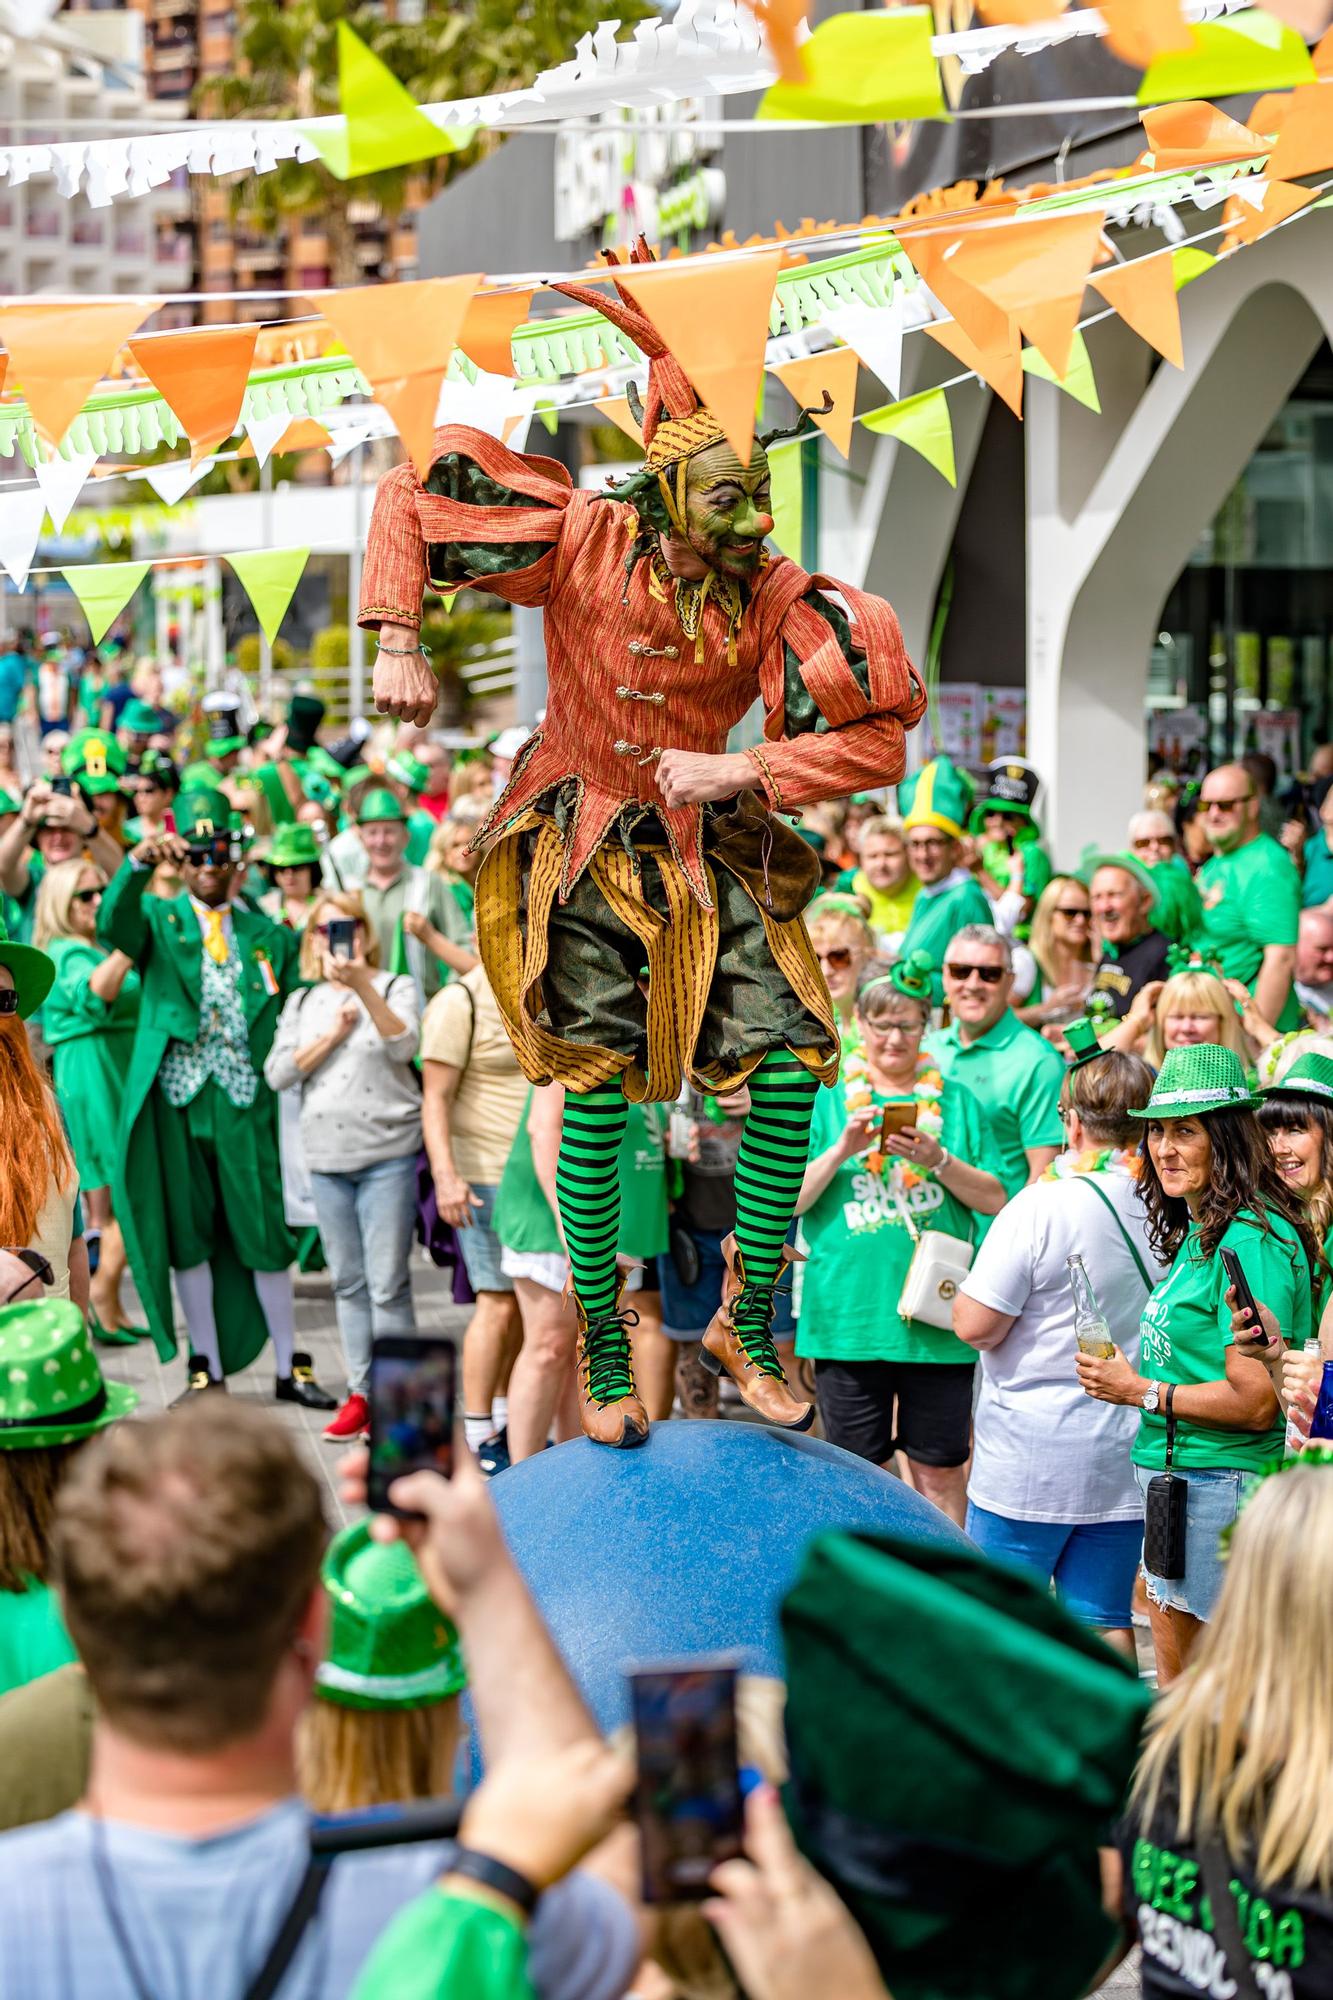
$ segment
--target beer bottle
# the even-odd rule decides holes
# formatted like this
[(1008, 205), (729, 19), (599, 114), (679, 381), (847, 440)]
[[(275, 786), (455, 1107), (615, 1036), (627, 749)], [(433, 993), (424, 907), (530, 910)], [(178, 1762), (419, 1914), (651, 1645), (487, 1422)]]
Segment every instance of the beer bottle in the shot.
[(1115, 1351), (1108, 1323), (1100, 1308), (1081, 1256), (1075, 1254), (1067, 1257), (1067, 1267), (1074, 1306), (1074, 1327), (1077, 1345), (1080, 1352), (1100, 1358), (1111, 1358)]

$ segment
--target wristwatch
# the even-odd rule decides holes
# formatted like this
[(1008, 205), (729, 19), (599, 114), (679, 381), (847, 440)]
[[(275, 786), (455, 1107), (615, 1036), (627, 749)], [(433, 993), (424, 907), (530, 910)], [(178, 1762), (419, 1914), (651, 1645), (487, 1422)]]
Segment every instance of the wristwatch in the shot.
[(1155, 1414), (1159, 1411), (1161, 1396), (1161, 1385), (1155, 1381), (1149, 1381), (1141, 1399), (1141, 1407), (1146, 1413)]

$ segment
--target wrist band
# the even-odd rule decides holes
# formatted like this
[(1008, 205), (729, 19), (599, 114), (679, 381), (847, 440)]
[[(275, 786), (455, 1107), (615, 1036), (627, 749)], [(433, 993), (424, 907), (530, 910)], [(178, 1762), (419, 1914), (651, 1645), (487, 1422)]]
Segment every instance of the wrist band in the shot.
[(937, 1175), (945, 1170), (952, 1162), (953, 1156), (945, 1149), (941, 1146), (941, 1159), (934, 1170)]
[(387, 657), (415, 657), (420, 655), (429, 660), (432, 656), (431, 650), (422, 643), (411, 649), (389, 648), (377, 642), (377, 651)]
[(444, 1873), (462, 1876), (490, 1888), (510, 1901), (530, 1917), (535, 1908), (541, 1892), (529, 1879), (492, 1856), (460, 1845), (455, 1851)]

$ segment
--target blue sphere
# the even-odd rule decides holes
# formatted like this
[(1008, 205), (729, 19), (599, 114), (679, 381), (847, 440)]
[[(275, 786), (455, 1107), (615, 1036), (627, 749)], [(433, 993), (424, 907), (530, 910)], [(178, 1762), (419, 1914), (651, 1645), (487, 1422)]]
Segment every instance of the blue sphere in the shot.
[(879, 1467), (819, 1440), (750, 1423), (678, 1420), (654, 1425), (646, 1446), (622, 1453), (581, 1440), (545, 1451), (498, 1476), (492, 1488), (506, 1538), (568, 1665), (604, 1731), (628, 1722), (627, 1666), (719, 1651), (740, 1654), (743, 1671), (783, 1678), (778, 1611), (809, 1538), (829, 1529), (879, 1531), (955, 1546), (965, 1538), (937, 1509)]

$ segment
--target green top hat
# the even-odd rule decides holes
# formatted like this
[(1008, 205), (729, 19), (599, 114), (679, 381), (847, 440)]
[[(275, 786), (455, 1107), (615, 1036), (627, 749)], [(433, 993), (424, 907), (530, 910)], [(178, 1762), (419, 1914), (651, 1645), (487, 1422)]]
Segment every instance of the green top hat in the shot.
[(1333, 1103), (1333, 1059), (1315, 1050), (1298, 1057), (1277, 1081), (1262, 1088), (1263, 1097), (1286, 1094), (1317, 1097)]
[(899, 786), (898, 799), (906, 830), (921, 826), (932, 826), (955, 838), (961, 837), (973, 798), (973, 787), (970, 778), (946, 757), (937, 757)]
[(1022, 760), (1001, 758), (993, 761), (987, 769), (984, 792), (979, 796), (970, 816), (968, 830), (975, 835), (983, 832), (985, 816), (992, 813), (1002, 813), (1030, 820), (1040, 786), (1040, 777), (1033, 767)]
[(176, 830), (186, 841), (205, 840), (216, 834), (231, 832), (232, 808), (227, 798), (218, 790), (201, 787), (180, 795), (175, 811)]
[(316, 1693), (333, 1703), (358, 1709), (390, 1710), (420, 1707), (458, 1695), (468, 1684), (457, 1630), (430, 1597), (413, 1555), (401, 1540), (383, 1545), (371, 1539), (369, 1522), (361, 1521), (341, 1531), (329, 1546), (321, 1572), (331, 1611), (328, 1651), (316, 1674)]
[(1203, 1116), (1225, 1108), (1252, 1108), (1259, 1102), (1248, 1087), (1245, 1071), (1236, 1053), (1220, 1045), (1203, 1044), (1167, 1050), (1148, 1104), (1143, 1110), (1131, 1110), (1128, 1115), (1139, 1120), (1154, 1121)]
[(1162, 902), (1162, 892), (1151, 871), (1130, 851), (1103, 851), (1089, 845), (1081, 855), (1076, 873), (1077, 879), (1090, 889), (1093, 876), (1102, 867), (1119, 869), (1133, 877), (1150, 897), (1149, 918), (1155, 921)]
[(386, 767), (388, 775), (403, 785), (411, 792), (418, 795), (424, 792), (430, 780), (430, 768), (410, 751), (403, 750), (396, 753), (388, 762)]
[(310, 747), (303, 760), (302, 778), (304, 784), (309, 774), (316, 774), (340, 789), (346, 777), (346, 769), (323, 746), (316, 744)]
[(1064, 1030), (1066, 1040), (1070, 1049), (1070, 1055), (1067, 1061), (1067, 1070), (1071, 1072), (1104, 1052), (1097, 1036), (1096, 1024), (1086, 1016), (1069, 1023)]
[(163, 732), (163, 720), (161, 712), (155, 707), (136, 697), (126, 703), (120, 714), (118, 727), (131, 735), (149, 736)]
[(890, 968), (867, 981), (857, 993), (858, 1004), (867, 992), (886, 983), (904, 997), (930, 1008), (933, 1003), (933, 988), (932, 983), (933, 961), (929, 953), (918, 950), (895, 962)]
[(77, 779), (85, 791), (93, 795), (117, 792), (127, 768), (127, 759), (123, 749), (107, 731), (89, 727), (74, 735), (61, 753), (61, 769), (65, 776)]
[[(785, 1717), (791, 1776), (783, 1799), (799, 1846), (846, 1902), (900, 2000), (985, 1995), (987, 2000), (1019, 2000), (1084, 1993), (1116, 1931), (1102, 1911), (1098, 1849), (1122, 1806), (1152, 1698), (1133, 1668), (1072, 1617), (1041, 1583), (960, 1541), (837, 1532), (818, 1535), (806, 1548), (780, 1614), (788, 1693)], [(995, 1914), (1022, 1948), (997, 1952), (994, 1923), (978, 1920), (982, 1911)]]
[(281, 825), (274, 832), (265, 863), (269, 868), (284, 868), (308, 866), (318, 871), (320, 863), (320, 849), (313, 829), (309, 824), (292, 822)]
[(89, 1341), (82, 1312), (68, 1300), (55, 1299), (20, 1303), (0, 1308), (0, 1451), (76, 1443), (133, 1411), (139, 1401), (138, 1391), (127, 1385), (105, 1382)]
[(324, 702), (314, 695), (296, 692), (290, 698), (286, 721), (288, 747), (298, 755), (309, 751), (326, 712)]
[[(137, 776), (152, 781), (165, 789), (172, 790), (178, 789), (178, 779), (174, 762), (165, 752), (149, 750), (143, 753), (137, 768)], [(211, 778), (211, 766), (202, 768)]]
[(0, 965), (8, 970), (18, 997), (18, 1014), (21, 1019), (27, 1019), (42, 1005), (54, 981), (56, 968), (54, 960), (45, 952), (10, 939), (4, 919), (0, 915)]
[(234, 697), (221, 693), (206, 696), (201, 705), (205, 715), (209, 739), (206, 751), (208, 757), (219, 757), (246, 748), (247, 737), (240, 723), (240, 704)]
[(369, 791), (361, 801), (356, 823), (360, 825), (393, 820), (406, 825), (408, 814), (395, 794), (382, 786)]

